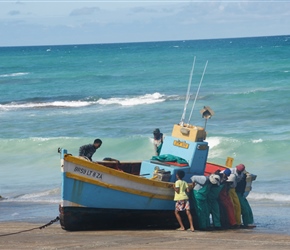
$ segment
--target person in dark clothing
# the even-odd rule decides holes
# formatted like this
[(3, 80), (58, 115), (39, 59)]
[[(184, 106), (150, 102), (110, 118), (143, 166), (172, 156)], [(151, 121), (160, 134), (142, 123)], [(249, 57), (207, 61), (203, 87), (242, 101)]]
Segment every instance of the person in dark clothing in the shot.
[(241, 213), (244, 227), (248, 228), (252, 228), (255, 227), (253, 215), (252, 210), (248, 202), (244, 193), (246, 188), (247, 178), (252, 178), (250, 173), (245, 173), (242, 178), (240, 182), (238, 182), (236, 187), (235, 189), (240, 202), (241, 208)]
[(92, 157), (93, 155), (96, 151), (102, 144), (102, 141), (99, 139), (95, 139), (93, 144), (89, 144), (81, 146), (79, 149), (79, 156), (89, 159), (91, 161), (92, 161)]
[(159, 128), (157, 128), (153, 131), (154, 141), (153, 139), (155, 154), (156, 156), (160, 155), (161, 147), (162, 149), (163, 142), (164, 136), (163, 138), (163, 133), (160, 132)]

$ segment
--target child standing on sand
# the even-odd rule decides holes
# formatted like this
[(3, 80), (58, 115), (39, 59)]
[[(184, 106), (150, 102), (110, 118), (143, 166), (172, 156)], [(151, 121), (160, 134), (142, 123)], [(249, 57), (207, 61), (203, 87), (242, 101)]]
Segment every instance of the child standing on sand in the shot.
[(174, 201), (176, 201), (175, 210), (175, 215), (180, 226), (181, 227), (176, 230), (180, 231), (184, 231), (185, 229), (181, 217), (179, 213), (181, 211), (186, 211), (187, 216), (190, 224), (190, 231), (194, 232), (194, 228), (193, 223), (192, 216), (190, 212), (190, 204), (188, 198), (188, 197), (185, 191), (189, 192), (189, 189), (188, 184), (186, 181), (182, 180), (185, 175), (184, 171), (180, 170), (178, 170), (176, 174), (176, 176), (177, 180), (173, 186), (173, 187), (175, 191)]

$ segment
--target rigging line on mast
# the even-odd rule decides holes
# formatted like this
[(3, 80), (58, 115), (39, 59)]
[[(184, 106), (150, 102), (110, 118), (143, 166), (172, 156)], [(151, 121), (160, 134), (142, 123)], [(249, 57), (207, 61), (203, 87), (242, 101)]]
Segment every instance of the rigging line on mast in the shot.
[(181, 119), (180, 124), (182, 127), (184, 122), (185, 116), (185, 115), (187, 107), (190, 97), (190, 91), (192, 79), (194, 68), (195, 64), (196, 56), (194, 56), (193, 64), (192, 67), (189, 80), (187, 92), (185, 102), (184, 109)]
[(202, 82), (207, 66), (208, 62), (207, 60), (204, 68), (204, 69), (199, 85), (194, 101), (191, 111), (188, 121), (188, 124), (190, 124), (190, 121), (194, 108), (197, 98)]

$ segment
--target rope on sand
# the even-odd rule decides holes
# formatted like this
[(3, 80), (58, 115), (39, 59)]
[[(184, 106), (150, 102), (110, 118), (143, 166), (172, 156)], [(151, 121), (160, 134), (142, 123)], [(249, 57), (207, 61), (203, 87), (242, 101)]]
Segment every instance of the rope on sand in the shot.
[(59, 221), (59, 217), (58, 216), (53, 220), (52, 220), (48, 223), (42, 226), (26, 230), (24, 230), (17, 232), (5, 234), (0, 235), (0, 237), (5, 236), (7, 236), (21, 233), (31, 231), (37, 229), (43, 229), (49, 226), (58, 221)]

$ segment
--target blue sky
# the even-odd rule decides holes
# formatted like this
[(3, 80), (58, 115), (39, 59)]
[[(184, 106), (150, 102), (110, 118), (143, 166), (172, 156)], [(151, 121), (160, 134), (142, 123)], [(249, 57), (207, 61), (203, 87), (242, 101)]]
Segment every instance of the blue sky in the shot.
[(176, 1), (164, 0), (154, 1), (150, 0), (136, 1), (102, 1), (87, 0), (80, 1), (56, 0), (44, 1), (40, 0), (20, 1), (0, 1), (0, 46), (84, 44), (154, 41), (206, 39), (282, 35), (290, 35), (290, 0), (261, 1), (213, 1)]

